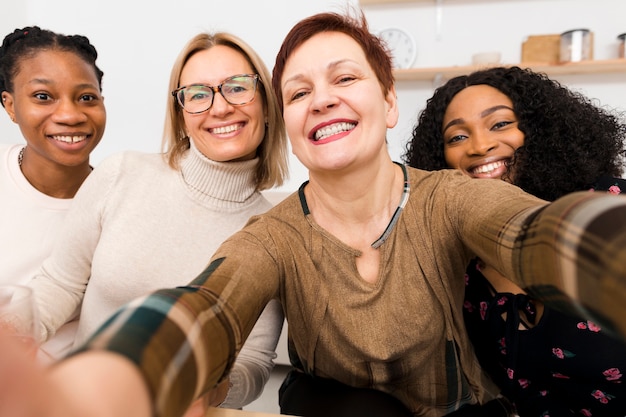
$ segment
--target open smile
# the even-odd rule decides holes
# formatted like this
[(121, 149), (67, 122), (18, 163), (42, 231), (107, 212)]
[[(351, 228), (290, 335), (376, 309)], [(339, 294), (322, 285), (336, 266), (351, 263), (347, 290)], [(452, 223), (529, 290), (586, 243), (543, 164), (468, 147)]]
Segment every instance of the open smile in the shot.
[(209, 129), (210, 133), (218, 135), (223, 134), (228, 134), (234, 132), (243, 128), (245, 124), (243, 123), (237, 123), (233, 124)]
[(316, 141), (324, 140), (325, 139), (336, 134), (349, 131), (355, 128), (356, 124), (357, 123), (343, 122), (332, 124), (321, 128), (314, 132), (313, 140)]
[(507, 168), (507, 160), (502, 160), (496, 161), (476, 166), (469, 169), (467, 171), (470, 176), (477, 178), (499, 178), (506, 172)]
[(50, 137), (54, 140), (66, 143), (76, 143), (81, 142), (87, 139), (87, 135), (54, 135)]

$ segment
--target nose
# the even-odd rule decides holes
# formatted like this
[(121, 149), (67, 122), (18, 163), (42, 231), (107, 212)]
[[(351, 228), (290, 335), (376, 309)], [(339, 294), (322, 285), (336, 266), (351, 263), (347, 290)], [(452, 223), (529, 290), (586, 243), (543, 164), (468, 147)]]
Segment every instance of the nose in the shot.
[(468, 148), (468, 154), (473, 155), (484, 155), (498, 147), (498, 142), (487, 132), (474, 132), (470, 138), (470, 145)]
[(228, 103), (221, 93), (221, 92), (214, 92), (213, 103), (209, 111), (214, 115), (218, 117), (230, 113), (234, 106)]
[(85, 122), (88, 118), (84, 111), (81, 109), (80, 104), (71, 98), (63, 98), (58, 101), (53, 113), (53, 121), (56, 123), (70, 125), (76, 125)]
[(329, 89), (325, 88), (316, 87), (311, 93), (312, 98), (311, 103), (311, 110), (315, 112), (322, 112), (328, 109), (332, 108), (338, 104), (338, 100), (337, 96), (333, 94)]

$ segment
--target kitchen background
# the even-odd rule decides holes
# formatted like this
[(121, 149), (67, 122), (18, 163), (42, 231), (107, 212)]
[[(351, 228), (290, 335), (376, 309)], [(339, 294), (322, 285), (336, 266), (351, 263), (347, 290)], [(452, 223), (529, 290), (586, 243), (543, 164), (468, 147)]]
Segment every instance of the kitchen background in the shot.
[[(304, 17), (320, 11), (342, 11), (349, 5), (359, 5), (358, 0), (267, 0), (240, 0), (236, 2), (187, 0), (167, 2), (107, 0), (24, 0), (17, 2), (2, 1), (0, 17), (0, 35), (4, 36), (15, 28), (33, 24), (64, 33), (79, 33), (88, 36), (99, 51), (98, 63), (105, 73), (103, 87), (108, 116), (105, 138), (94, 152), (92, 161), (95, 166), (106, 156), (125, 149), (159, 152), (166, 100), (171, 98), (167, 90), (170, 68), (177, 54), (187, 40), (198, 32), (222, 30), (233, 32), (252, 45), (271, 68), (280, 43), (293, 24)], [(419, 0), (405, 1), (364, 0), (363, 8), (373, 31), (396, 27), (408, 33), (415, 43), (416, 57), (410, 66), (421, 68), (462, 66), (471, 64), (473, 55), (482, 52), (499, 52), (503, 64), (520, 63), (522, 44), (531, 35), (559, 34), (571, 29), (586, 28), (593, 32), (593, 59), (612, 62), (618, 58), (618, 35), (626, 32), (626, 2), (619, 0)], [(389, 132), (388, 139), (392, 157), (399, 159), (417, 114), (445, 74), (434, 72), (432, 76), (398, 81), (397, 86), (401, 115), (398, 126)], [(609, 107), (626, 110), (626, 61), (620, 61), (607, 72), (592, 72), (551, 76)], [(0, 115), (0, 142), (23, 142), (18, 128), (4, 115)], [(306, 172), (293, 155), (290, 162), (291, 179), (280, 191), (294, 191), (306, 178)]]

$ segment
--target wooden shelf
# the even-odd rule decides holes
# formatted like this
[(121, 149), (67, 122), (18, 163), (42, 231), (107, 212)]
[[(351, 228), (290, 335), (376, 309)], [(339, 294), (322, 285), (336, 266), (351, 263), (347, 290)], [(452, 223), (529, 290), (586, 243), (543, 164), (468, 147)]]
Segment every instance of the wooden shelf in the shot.
[(416, 3), (421, 1), (422, 2), (428, 1), (432, 2), (435, 0), (359, 0), (360, 4), (363, 5), (383, 4), (402, 3)]
[[(432, 3), (434, 4), (440, 1), (442, 2), (443, 0), (359, 0), (360, 5), (386, 5), (390, 4), (413, 3)], [(445, 1), (467, 2), (472, 0), (447, 0)], [(493, 1), (499, 1), (497, 0), (490, 0)]]
[[(611, 60), (595, 60), (561, 64), (524, 63), (514, 64), (500, 64), (503, 66), (519, 66), (523, 68), (530, 68), (535, 71), (545, 73), (550, 76), (555, 75), (599, 74), (616, 73), (621, 73), (626, 74), (626, 59), (613, 59)], [(464, 75), (483, 68), (484, 70), (485, 66), (475, 66), (461, 66), (420, 68), (400, 69), (394, 70), (394, 75), (397, 81), (422, 81), (433, 80), (437, 78), (443, 78), (448, 79), (460, 75)]]

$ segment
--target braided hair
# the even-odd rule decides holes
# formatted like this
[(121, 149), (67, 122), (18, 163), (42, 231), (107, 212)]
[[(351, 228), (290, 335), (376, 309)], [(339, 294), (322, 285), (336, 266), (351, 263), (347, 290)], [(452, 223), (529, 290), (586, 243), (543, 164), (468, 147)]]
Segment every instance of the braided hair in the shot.
[(63, 35), (35, 26), (29, 26), (21, 29), (17, 29), (5, 37), (0, 48), (0, 92), (5, 91), (12, 93), (14, 89), (13, 82), (20, 68), (20, 63), (25, 59), (31, 58), (41, 51), (46, 50), (54, 50), (74, 53), (83, 60), (94, 68), (100, 89), (102, 91), (102, 81), (103, 73), (96, 64), (98, 53), (87, 37), (80, 35)]
[(438, 170), (448, 168), (444, 155), (443, 120), (447, 108), (456, 94), (468, 86), (487, 85), (497, 89), (512, 101), (519, 128), (525, 135), (524, 145), (518, 148), (509, 167), (509, 171), (514, 177), (508, 179), (527, 192), (547, 200), (553, 200), (567, 193), (591, 188), (600, 176), (620, 177), (623, 169), (626, 152), (626, 123), (622, 114), (614, 110), (599, 106), (585, 96), (562, 85), (544, 74), (517, 67), (499, 67), (479, 71), (452, 79), (437, 89), (420, 113), (411, 138), (406, 147), (404, 159), (410, 166), (427, 170)]

